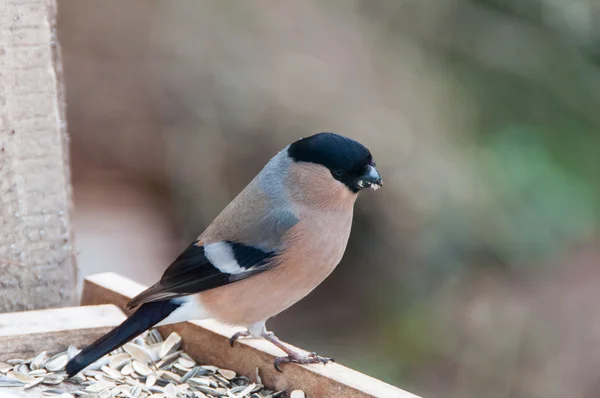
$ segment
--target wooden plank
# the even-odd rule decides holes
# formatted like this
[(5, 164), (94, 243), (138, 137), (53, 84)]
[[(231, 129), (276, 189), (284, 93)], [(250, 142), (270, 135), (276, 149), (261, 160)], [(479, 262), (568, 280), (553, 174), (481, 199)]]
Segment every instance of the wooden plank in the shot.
[(34, 356), (45, 350), (51, 353), (63, 351), (71, 344), (80, 347), (90, 343), (122, 322), (126, 317), (116, 305), (103, 305), (90, 307), (76, 307), (0, 314), (0, 361), (5, 361), (12, 358), (24, 358)]
[[(325, 365), (303, 365), (293, 364), (285, 365), (281, 374), (273, 368), (273, 359), (284, 354), (266, 341), (258, 339), (242, 339), (232, 349), (228, 342), (229, 336), (242, 329), (229, 327), (212, 320), (207, 321), (193, 321), (162, 327), (161, 332), (168, 333), (176, 331), (183, 336), (184, 350), (201, 362), (231, 369), (254, 380), (257, 367), (264, 383), (271, 388), (288, 390), (303, 389), (309, 397), (334, 397), (357, 398), (372, 397), (395, 398), (418, 398), (417, 396), (336, 363)], [(88, 277), (84, 282), (82, 305), (114, 304), (123, 309), (129, 299), (146, 287), (113, 273), (104, 273)]]

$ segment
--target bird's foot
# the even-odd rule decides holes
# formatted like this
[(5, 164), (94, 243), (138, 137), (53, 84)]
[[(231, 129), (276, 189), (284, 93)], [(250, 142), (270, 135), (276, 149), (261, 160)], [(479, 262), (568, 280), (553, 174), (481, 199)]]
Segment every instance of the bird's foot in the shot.
[(319, 356), (314, 352), (309, 354), (305, 354), (299, 353), (294, 352), (287, 355), (288, 356), (280, 357), (276, 358), (274, 362), (274, 366), (277, 371), (282, 372), (280, 365), (287, 363), (310, 364), (321, 363), (326, 364), (329, 362), (335, 362), (333, 358), (323, 357)]
[(234, 346), (234, 342), (240, 338), (249, 337), (251, 336), (251, 333), (247, 330), (245, 331), (243, 331), (235, 333), (229, 340), (229, 342), (232, 348)]
[(306, 353), (297, 351), (279, 340), (273, 333), (265, 330), (262, 334), (262, 337), (276, 346), (286, 353), (287, 356), (275, 358), (274, 365), (275, 369), (280, 372), (282, 371), (280, 365), (287, 363), (309, 364), (320, 363), (326, 364), (329, 362), (335, 361), (332, 358), (322, 357), (318, 355), (314, 352), (307, 354)]

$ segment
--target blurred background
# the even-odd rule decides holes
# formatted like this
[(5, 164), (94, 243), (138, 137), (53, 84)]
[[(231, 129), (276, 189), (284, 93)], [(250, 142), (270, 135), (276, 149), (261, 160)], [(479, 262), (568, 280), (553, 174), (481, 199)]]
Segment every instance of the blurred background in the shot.
[(59, 0), (58, 33), (62, 49), (72, 156), (79, 277), (111, 269), (146, 284), (154, 282), (179, 252), (193, 240), (278, 150), (299, 137), (330, 130), (358, 139), (372, 149), (386, 184), (382, 191), (364, 193), (358, 202), (349, 250), (334, 274), (306, 299), (267, 324), (282, 338), (417, 394), (432, 397), (598, 397), (600, 393), (600, 147), (600, 3), (593, 0), (408, 0), (250, 1), (246, 2), (141, 0), (102, 2), (90, 0)]

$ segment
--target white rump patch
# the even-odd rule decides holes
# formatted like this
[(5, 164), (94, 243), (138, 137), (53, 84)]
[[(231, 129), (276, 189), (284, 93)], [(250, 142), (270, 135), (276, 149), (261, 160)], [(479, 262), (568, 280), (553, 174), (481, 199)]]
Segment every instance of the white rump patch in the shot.
[(225, 242), (216, 242), (204, 246), (205, 255), (212, 265), (220, 271), (224, 273), (235, 274), (241, 273), (247, 271), (247, 270), (239, 265), (235, 258), (235, 256), (231, 245)]
[(167, 317), (155, 326), (160, 326), (193, 320), (204, 320), (202, 319), (212, 318), (208, 311), (195, 296), (187, 296), (189, 297), (176, 298), (171, 300), (179, 301), (181, 305)]

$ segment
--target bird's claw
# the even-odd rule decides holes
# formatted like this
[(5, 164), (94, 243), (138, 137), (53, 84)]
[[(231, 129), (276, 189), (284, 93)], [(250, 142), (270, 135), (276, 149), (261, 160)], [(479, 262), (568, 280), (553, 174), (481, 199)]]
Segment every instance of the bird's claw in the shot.
[(249, 337), (250, 335), (249, 331), (242, 331), (234, 334), (229, 340), (230, 346), (232, 347), (234, 346), (234, 342), (240, 338), (245, 337)]
[(281, 357), (276, 358), (274, 362), (274, 367), (278, 372), (282, 372), (280, 365), (282, 364), (289, 363), (307, 364), (322, 363), (325, 365), (329, 362), (336, 362), (333, 358), (326, 357), (322, 357), (318, 355), (314, 352), (307, 355), (299, 354), (291, 354), (287, 356)]

